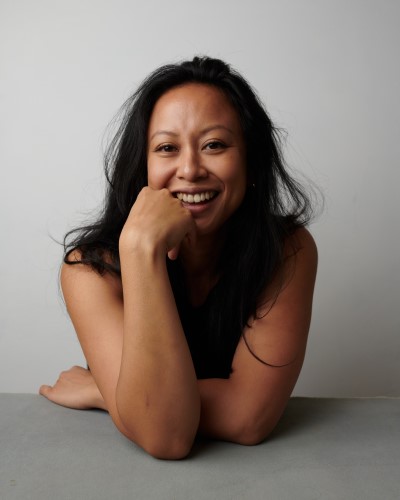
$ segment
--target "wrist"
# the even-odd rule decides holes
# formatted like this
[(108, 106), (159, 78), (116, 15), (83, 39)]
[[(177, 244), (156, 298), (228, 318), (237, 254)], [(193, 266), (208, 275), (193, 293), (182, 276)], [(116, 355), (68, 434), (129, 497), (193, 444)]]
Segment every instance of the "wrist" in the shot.
[(155, 257), (160, 256), (165, 257), (166, 251), (166, 246), (157, 235), (152, 235), (147, 231), (132, 230), (128, 231), (122, 231), (119, 240), (119, 251), (122, 258), (133, 254), (136, 256), (150, 256)]
[(94, 408), (101, 409), (107, 411), (108, 411), (104, 400), (99, 391), (97, 392), (99, 392), (94, 401)]
[(95, 408), (101, 409), (107, 411), (107, 408), (103, 397), (100, 392), (96, 383), (93, 378), (92, 393), (92, 398), (91, 396), (92, 402), (92, 407)]

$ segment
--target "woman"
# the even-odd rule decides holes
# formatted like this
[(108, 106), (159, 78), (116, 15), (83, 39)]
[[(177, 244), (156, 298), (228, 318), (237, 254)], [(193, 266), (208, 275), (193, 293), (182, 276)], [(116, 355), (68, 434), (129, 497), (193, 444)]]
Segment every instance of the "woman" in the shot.
[(104, 408), (122, 433), (155, 457), (173, 459), (187, 456), (197, 433), (220, 439), (249, 445), (259, 443), (272, 431), (282, 413), (295, 384), (303, 362), (310, 321), (318, 254), (312, 237), (304, 227), (310, 211), (307, 197), (285, 170), (280, 153), (277, 133), (254, 92), (244, 79), (219, 59), (195, 58), (191, 61), (162, 67), (148, 77), (126, 105), (126, 115), (106, 156), (106, 171), (109, 184), (104, 212), (95, 224), (78, 230), (78, 236), (67, 245), (60, 281), (66, 305), (91, 371), (77, 366), (62, 374), (54, 387), (42, 386), (39, 392), (53, 402), (73, 408)]

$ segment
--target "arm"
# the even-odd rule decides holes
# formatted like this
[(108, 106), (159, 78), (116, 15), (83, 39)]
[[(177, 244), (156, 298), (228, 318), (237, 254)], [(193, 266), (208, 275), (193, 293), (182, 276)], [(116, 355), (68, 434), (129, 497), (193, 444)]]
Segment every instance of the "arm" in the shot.
[(131, 439), (138, 443), (155, 456), (184, 456), (189, 452), (197, 431), (200, 412), (200, 397), (195, 373), (190, 353), (178, 315), (165, 264), (165, 252), (159, 255), (137, 248), (134, 259), (123, 258), (122, 270), (124, 297), (124, 322), (123, 349), (120, 372), (115, 396), (118, 413), (125, 426), (130, 429)]
[[(262, 441), (273, 429), (281, 416), (300, 373), (303, 362), (311, 317), (312, 301), (317, 265), (317, 250), (313, 239), (307, 230), (299, 229), (294, 237), (299, 248), (295, 256), (291, 256), (286, 259), (286, 268), (287, 280), (271, 310), (268, 302), (259, 312), (260, 319), (254, 321), (244, 334), (251, 349), (256, 355), (267, 363), (282, 367), (273, 367), (263, 364), (252, 355), (242, 338), (235, 353), (232, 367), (233, 371), (229, 379), (208, 379), (199, 381), (202, 409), (199, 429), (203, 434), (217, 438), (249, 445)], [(290, 253), (290, 244), (286, 252)]]
[(120, 250), (122, 282), (108, 274), (101, 276), (84, 265), (62, 266), (61, 283), (67, 307), (92, 374), (114, 423), (122, 433), (153, 455), (162, 458), (181, 458), (189, 452), (198, 428), (200, 412), (200, 397), (192, 361), (176, 308), (167, 273), (165, 259), (167, 251), (174, 251), (184, 237), (194, 231), (191, 215), (166, 190), (156, 192), (146, 188), (138, 198), (124, 227), (120, 240)]

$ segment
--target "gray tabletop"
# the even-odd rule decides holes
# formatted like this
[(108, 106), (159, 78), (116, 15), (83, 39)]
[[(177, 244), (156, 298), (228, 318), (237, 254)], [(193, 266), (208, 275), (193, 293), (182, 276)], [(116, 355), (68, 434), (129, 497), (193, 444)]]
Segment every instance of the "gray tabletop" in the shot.
[(121, 435), (114, 427), (107, 412), (70, 410), (53, 404), (38, 395), (16, 394), (1, 394), (0, 399), (0, 499), (74, 499), (150, 499), (181, 500), (202, 499), (245, 499), (300, 500), (304, 499), (345, 500), (359, 499), (400, 500), (400, 399), (320, 399), (292, 398), (282, 419), (271, 437), (259, 446), (248, 447), (222, 442), (202, 440), (197, 441), (189, 458), (181, 461), (161, 461), (151, 457)]

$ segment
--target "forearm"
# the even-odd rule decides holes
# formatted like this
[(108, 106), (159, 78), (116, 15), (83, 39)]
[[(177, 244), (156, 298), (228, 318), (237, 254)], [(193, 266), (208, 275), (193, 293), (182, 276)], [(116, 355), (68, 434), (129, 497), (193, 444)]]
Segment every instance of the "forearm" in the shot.
[(200, 399), (195, 372), (170, 285), (165, 262), (165, 255), (136, 249), (135, 254), (121, 256), (122, 279), (124, 295), (124, 339), (121, 366), (116, 395), (117, 408), (121, 419), (132, 435), (132, 439), (146, 449), (158, 447), (178, 448), (192, 442), (196, 434), (200, 415)]

